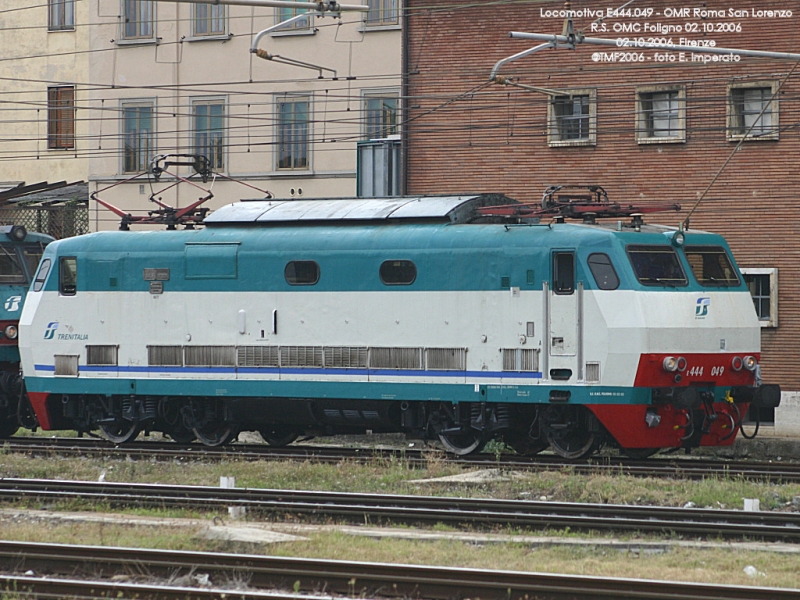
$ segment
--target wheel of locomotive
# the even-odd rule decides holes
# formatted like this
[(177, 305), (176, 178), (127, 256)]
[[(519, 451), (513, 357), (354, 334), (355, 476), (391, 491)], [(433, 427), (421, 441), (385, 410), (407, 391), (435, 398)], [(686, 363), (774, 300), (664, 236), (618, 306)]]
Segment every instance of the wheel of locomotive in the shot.
[(177, 425), (166, 434), (178, 444), (185, 445), (189, 444), (197, 439), (193, 430), (182, 425)]
[(553, 411), (549, 416), (547, 430), (547, 439), (554, 452), (565, 459), (576, 459), (588, 457), (598, 449), (602, 442), (602, 434), (593, 414), (581, 406), (574, 405), (570, 406), (550, 407)]
[(115, 444), (122, 444), (130, 441), (136, 438), (140, 432), (140, 428), (138, 422), (117, 418), (114, 422), (108, 423), (103, 423), (99, 424), (100, 435), (107, 440)]
[(439, 434), (439, 439), (446, 450), (459, 456), (464, 456), (480, 452), (484, 448), (488, 441), (487, 437), (483, 433), (472, 430), (468, 432), (456, 434)]
[(509, 433), (504, 436), (504, 442), (518, 454), (524, 456), (533, 456), (548, 448), (549, 444), (545, 439), (533, 439), (526, 435), (521, 433)]
[(625, 456), (632, 459), (637, 460), (641, 460), (646, 459), (652, 456), (661, 450), (661, 448), (620, 448), (620, 452)]
[(275, 426), (271, 427), (265, 427), (258, 430), (265, 442), (272, 447), (283, 447), (288, 445), (295, 441), (299, 437), (299, 433), (293, 429), (286, 427)]
[(237, 432), (231, 426), (227, 425), (216, 426), (209, 424), (201, 429), (195, 428), (192, 431), (197, 439), (204, 445), (215, 447), (229, 444), (235, 439)]
[(14, 435), (18, 431), (19, 427), (16, 417), (9, 416), (7, 417), (0, 417), (0, 438), (8, 438)]

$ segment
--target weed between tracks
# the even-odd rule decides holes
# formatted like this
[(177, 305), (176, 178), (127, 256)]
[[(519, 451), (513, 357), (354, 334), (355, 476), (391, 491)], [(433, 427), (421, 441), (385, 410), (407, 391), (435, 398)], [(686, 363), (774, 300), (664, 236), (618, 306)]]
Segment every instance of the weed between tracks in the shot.
[[(147, 509), (124, 511), (130, 523), (109, 523), (101, 521), (64, 521), (62, 511), (105, 513), (109, 506), (78, 501), (55, 504), (28, 501), (21, 506), (30, 510), (0, 515), (3, 538), (35, 541), (225, 551), (402, 563), (435, 564), (475, 568), (518, 570), (788, 587), (800, 587), (799, 554), (758, 552), (722, 544), (710, 549), (674, 546), (659, 538), (649, 538), (650, 545), (631, 535), (615, 546), (609, 546), (607, 534), (590, 535), (561, 530), (544, 532), (499, 528), (490, 533), (542, 538), (486, 543), (485, 530), (464, 541), (453, 526), (435, 525), (426, 530), (445, 538), (427, 541), (356, 536), (338, 530), (327, 521), (298, 533), (300, 540), (276, 544), (257, 544), (206, 539), (205, 534), (213, 523), (227, 522), (227, 514), (211, 515), (194, 511)], [(742, 508), (742, 498), (760, 498), (762, 509), (790, 510), (793, 497), (800, 496), (800, 485), (773, 485), (736, 478), (712, 477), (702, 481), (639, 478), (612, 474), (582, 475), (567, 471), (509, 472), (487, 466), (490, 475), (472, 483), (441, 480), (464, 472), (459, 467), (440, 459), (441, 455), (431, 452), (425, 468), (399, 458), (377, 458), (369, 462), (342, 461), (334, 466), (312, 462), (184, 461), (164, 462), (101, 458), (30, 457), (0, 450), (0, 477), (74, 479), (218, 486), (220, 476), (235, 476), (237, 487), (250, 487), (539, 500), (670, 506), (683, 506), (691, 502), (699, 507)], [(291, 517), (271, 517), (276, 525), (302, 522)], [(750, 579), (742, 570), (750, 564), (763, 574)], [(411, 531), (410, 527), (394, 526), (393, 531)], [(180, 525), (170, 525), (175, 518), (182, 518)], [(154, 522), (145, 525), (138, 516)]]

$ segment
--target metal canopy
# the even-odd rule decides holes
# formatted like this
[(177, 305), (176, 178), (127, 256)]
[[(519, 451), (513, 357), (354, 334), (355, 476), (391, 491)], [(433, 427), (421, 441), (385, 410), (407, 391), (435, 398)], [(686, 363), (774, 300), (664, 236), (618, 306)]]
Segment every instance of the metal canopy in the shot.
[(204, 220), (205, 225), (240, 223), (274, 223), (324, 221), (383, 221), (393, 219), (436, 220), (459, 222), (467, 220), (478, 207), (514, 203), (513, 199), (497, 194), (482, 194), (476, 195), (419, 197), (361, 198), (318, 200), (282, 200), (244, 201), (225, 206), (215, 211)]

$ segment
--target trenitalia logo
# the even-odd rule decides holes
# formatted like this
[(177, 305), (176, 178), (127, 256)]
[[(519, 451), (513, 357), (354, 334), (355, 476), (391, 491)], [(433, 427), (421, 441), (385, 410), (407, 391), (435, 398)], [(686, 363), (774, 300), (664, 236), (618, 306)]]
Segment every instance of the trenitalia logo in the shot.
[(22, 299), (21, 296), (11, 296), (6, 299), (4, 303), (4, 307), (6, 311), (13, 312), (18, 311)]
[(697, 299), (697, 304), (695, 312), (695, 318), (702, 318), (708, 315), (710, 304), (710, 297), (701, 297)]
[(48, 340), (53, 339), (58, 328), (60, 322), (50, 322), (47, 326), (44, 335), (44, 339)]

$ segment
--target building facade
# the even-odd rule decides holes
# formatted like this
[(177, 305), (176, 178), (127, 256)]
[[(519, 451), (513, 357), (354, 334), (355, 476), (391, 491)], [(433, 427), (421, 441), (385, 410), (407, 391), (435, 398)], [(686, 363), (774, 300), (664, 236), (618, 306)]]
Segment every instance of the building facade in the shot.
[(88, 98), (91, 85), (88, 69), (88, 30), (86, 26), (90, 3), (71, 0), (50, 0), (35, 4), (21, 0), (8, 0), (3, 3), (0, 25), (3, 33), (3, 51), (0, 60), (0, 88), (2, 95), (0, 106), (0, 191), (20, 186), (63, 181), (70, 182), (85, 181), (88, 171), (89, 154), (94, 147), (89, 137), (89, 121)]
[[(133, 0), (93, 5), (90, 17), (91, 137), (96, 146), (89, 165), (90, 188), (102, 199), (134, 215), (158, 208), (150, 201), (151, 194), (173, 207), (185, 207), (206, 193), (165, 173), (158, 182), (144, 176), (154, 155), (174, 154), (205, 155), (218, 177), (204, 185), (215, 196), (204, 205), (211, 209), (244, 198), (263, 198), (267, 191), (280, 198), (356, 196), (356, 149), (359, 141), (398, 135), (400, 100), (401, 15), (397, 0), (369, 0), (369, 13), (342, 12), (341, 18), (305, 16), (296, 9), (231, 6)], [(96, 204), (92, 216), (94, 229), (116, 228), (120, 218)], [(286, 20), (289, 24), (260, 38), (258, 46), (271, 58), (265, 61), (249, 51), (254, 35)], [(185, 178), (194, 172), (188, 165), (168, 169)], [(250, 188), (226, 180), (226, 176), (246, 183)]]
[(606, 3), (590, 0), (572, 3), (574, 29), (588, 37), (641, 40), (638, 49), (581, 44), (575, 49), (546, 49), (502, 66), (505, 85), (489, 81), (495, 63), (542, 42), (509, 38), (509, 31), (562, 34), (564, 1), (502, 4), (489, 10), (477, 5), (443, 7), (432, 0), (408, 0), (406, 22), (408, 45), (406, 54), (408, 107), (404, 129), (408, 193), (499, 191), (525, 202), (539, 202), (547, 185), (602, 185), (613, 202), (643, 204), (681, 203), (683, 211), (650, 216), (649, 220), (676, 226), (691, 213), (690, 227), (724, 233), (748, 279), (762, 326), (763, 378), (781, 384), (786, 393), (775, 418), (778, 431), (782, 412), (798, 408), (800, 325), (795, 223), (800, 212), (795, 198), (800, 182), (796, 161), (800, 144), (800, 69), (795, 61), (671, 51), (645, 46), (649, 42), (800, 53), (800, 11), (790, 10), (795, 3), (778, 1), (710, 0), (694, 6), (659, 0), (645, 0), (618, 14), (609, 14)]

